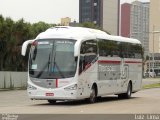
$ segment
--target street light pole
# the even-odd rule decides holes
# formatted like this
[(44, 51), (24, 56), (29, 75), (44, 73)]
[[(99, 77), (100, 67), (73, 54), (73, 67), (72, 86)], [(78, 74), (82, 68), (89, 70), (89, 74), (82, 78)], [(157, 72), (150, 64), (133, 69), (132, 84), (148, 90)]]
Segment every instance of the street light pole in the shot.
[(154, 33), (155, 26), (153, 24), (153, 31), (152, 29), (153, 33), (153, 45), (152, 58), (152, 70), (154, 76), (154, 35), (155, 31)]

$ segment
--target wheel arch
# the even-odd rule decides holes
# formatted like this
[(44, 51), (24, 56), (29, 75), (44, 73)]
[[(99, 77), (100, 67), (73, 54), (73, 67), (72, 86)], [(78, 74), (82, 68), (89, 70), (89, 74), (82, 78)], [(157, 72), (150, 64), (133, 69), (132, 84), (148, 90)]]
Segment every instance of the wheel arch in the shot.
[(98, 94), (98, 88), (97, 83), (94, 82), (92, 85), (93, 88), (94, 86), (96, 93), (96, 97)]
[[(133, 92), (133, 84), (132, 80), (129, 80), (128, 85), (127, 86), (130, 84), (131, 84), (131, 89)], [(127, 88), (128, 88), (129, 87), (127, 87)]]

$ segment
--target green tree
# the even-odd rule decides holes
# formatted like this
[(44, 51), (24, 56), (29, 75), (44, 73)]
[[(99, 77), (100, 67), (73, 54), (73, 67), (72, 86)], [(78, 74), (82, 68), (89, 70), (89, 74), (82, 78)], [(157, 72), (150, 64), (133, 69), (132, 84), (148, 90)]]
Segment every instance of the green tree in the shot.
[(29, 39), (34, 39), (39, 33), (44, 31), (50, 27), (54, 26), (55, 25), (44, 23), (45, 22), (40, 22), (33, 24), (28, 23), (21, 19), (15, 22), (10, 18), (4, 18), (1, 14), (0, 17), (0, 55), (1, 53), (0, 62), (0, 70), (7, 71), (23, 71), (27, 69), (27, 57), (22, 57), (21, 54), (21, 47), (24, 41), (28, 40)]
[(32, 30), (32, 34), (35, 38), (39, 33), (43, 32), (49, 28), (53, 26), (53, 25), (45, 23), (46, 22), (39, 22), (34, 24), (33, 24), (31, 28)]
[(1, 70), (4, 70), (5, 64), (4, 60), (5, 62), (6, 60), (6, 62), (10, 60), (7, 60), (7, 56), (9, 56), (10, 47), (7, 46), (9, 45), (11, 38), (12, 40), (11, 36), (13, 25), (14, 23), (15, 22), (10, 19), (12, 18), (7, 18), (5, 19), (1, 19), (0, 36), (1, 36), (0, 40), (2, 44), (1, 47), (1, 57), (0, 62), (1, 60), (0, 64), (1, 64), (0, 66)]
[(79, 25), (82, 27), (86, 27), (89, 28), (100, 29), (100, 27), (98, 27), (98, 26), (91, 22), (85, 22)]
[(95, 24), (92, 22), (85, 22), (81, 24), (79, 24), (80, 27), (84, 27), (89, 28), (98, 29), (103, 31), (107, 33), (108, 34), (110, 34), (108, 31), (104, 30), (100, 27), (99, 27)]

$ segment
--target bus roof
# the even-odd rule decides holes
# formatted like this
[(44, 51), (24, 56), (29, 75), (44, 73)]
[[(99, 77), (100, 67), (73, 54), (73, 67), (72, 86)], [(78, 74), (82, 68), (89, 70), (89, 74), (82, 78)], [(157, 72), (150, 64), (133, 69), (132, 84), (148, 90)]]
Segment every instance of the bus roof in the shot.
[(48, 29), (44, 32), (40, 33), (36, 38), (37, 39), (49, 39), (53, 38), (66, 39), (70, 39), (81, 40), (81, 41), (89, 39), (97, 39), (112, 40), (122, 42), (126, 42), (140, 44), (142, 43), (139, 40), (135, 39), (122, 37), (120, 36), (116, 36), (110, 35), (103, 31), (89, 28), (79, 27), (62, 26), (56, 26), (58, 27), (53, 27)]

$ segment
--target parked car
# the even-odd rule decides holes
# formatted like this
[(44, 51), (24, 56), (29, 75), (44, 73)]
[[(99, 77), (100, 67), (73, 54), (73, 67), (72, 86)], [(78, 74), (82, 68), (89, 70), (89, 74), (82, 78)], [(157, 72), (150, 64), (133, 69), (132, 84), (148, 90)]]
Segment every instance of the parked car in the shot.
[[(154, 72), (145, 72), (144, 75), (145, 79), (147, 77), (156, 77), (156, 73)], [(160, 73), (159, 74), (160, 76)], [(157, 73), (157, 75), (158, 75), (158, 74)]]

